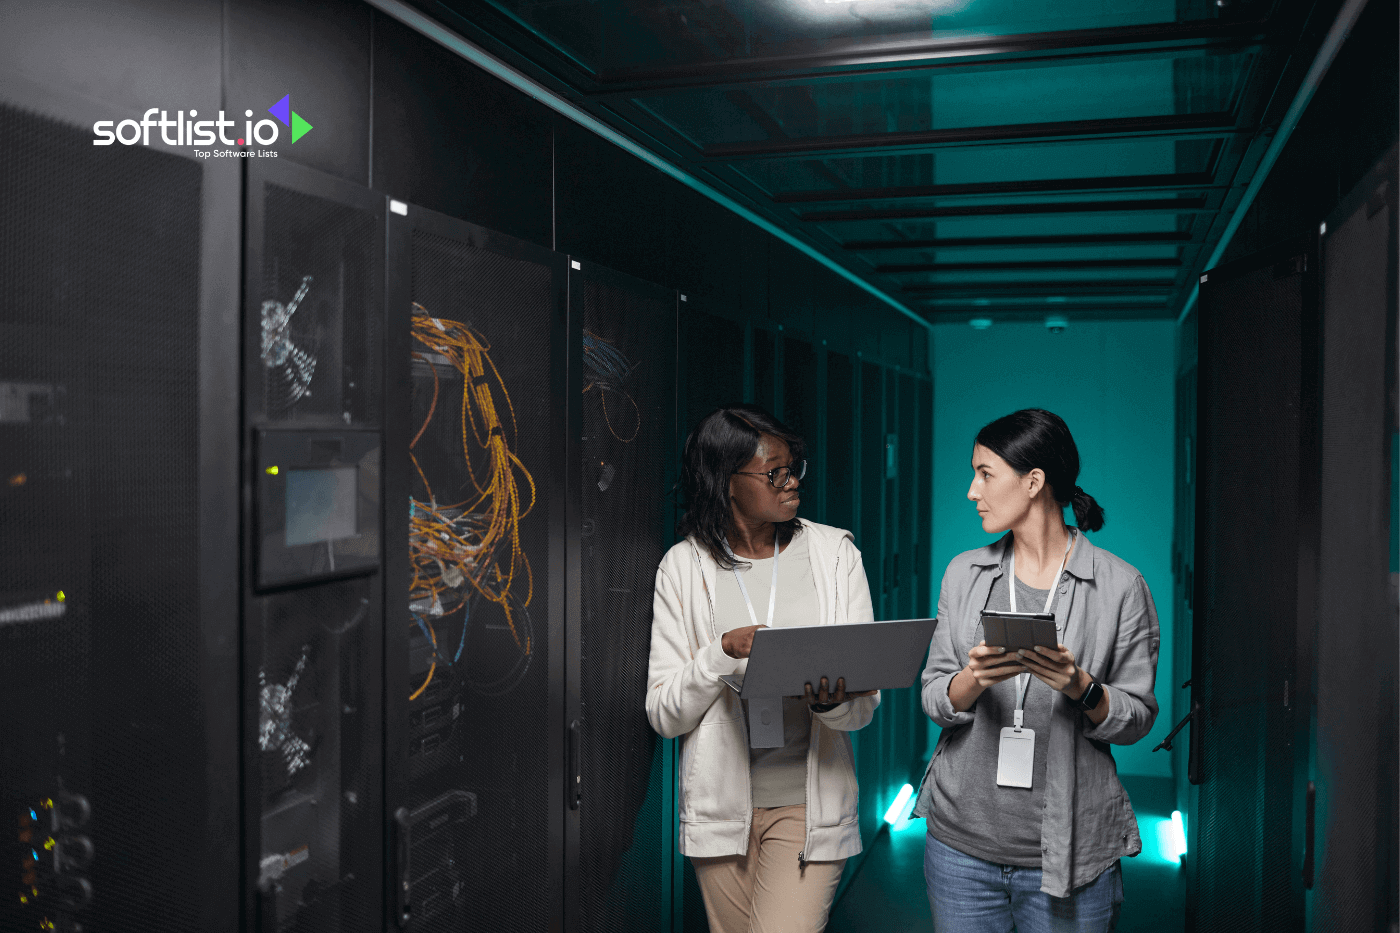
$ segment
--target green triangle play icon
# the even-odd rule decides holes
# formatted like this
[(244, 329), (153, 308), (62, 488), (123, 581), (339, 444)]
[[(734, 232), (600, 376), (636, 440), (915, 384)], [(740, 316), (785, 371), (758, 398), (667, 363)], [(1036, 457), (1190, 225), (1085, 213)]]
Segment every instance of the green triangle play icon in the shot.
[(294, 112), (291, 115), (292, 143), (296, 142), (304, 135), (314, 127), (298, 114)]

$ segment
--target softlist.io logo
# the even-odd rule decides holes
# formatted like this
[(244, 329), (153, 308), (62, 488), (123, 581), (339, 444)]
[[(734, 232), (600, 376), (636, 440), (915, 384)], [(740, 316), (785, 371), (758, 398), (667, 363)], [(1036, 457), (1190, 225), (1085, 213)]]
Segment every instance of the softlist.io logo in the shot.
[[(237, 121), (226, 118), (224, 111), (220, 110), (215, 120), (198, 120), (198, 110), (175, 111), (172, 119), (168, 111), (157, 108), (148, 109), (141, 120), (127, 119), (118, 122), (110, 120), (97, 121), (92, 128), (96, 137), (92, 145), (107, 146), (117, 143), (127, 146), (139, 144), (149, 147), (152, 129), (159, 132), (159, 141), (168, 146), (210, 147), (219, 144), (226, 146), (269, 146), (276, 143), (284, 126), (291, 131), (291, 143), (295, 144), (313, 128), (307, 120), (292, 110), (289, 93), (266, 110), (275, 120), (265, 118), (253, 123), (254, 110), (245, 110), (244, 133), (230, 138), (228, 130), (237, 126)], [(236, 156), (253, 153), (229, 152), (196, 153), (205, 156), (212, 154)], [(257, 154), (276, 157), (276, 152), (265, 151)]]

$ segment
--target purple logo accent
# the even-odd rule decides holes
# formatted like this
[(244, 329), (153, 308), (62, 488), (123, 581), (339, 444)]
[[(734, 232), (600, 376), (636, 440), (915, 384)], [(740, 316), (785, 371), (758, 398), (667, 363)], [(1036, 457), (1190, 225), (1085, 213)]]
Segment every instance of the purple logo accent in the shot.
[(280, 120), (284, 126), (290, 126), (290, 110), (289, 95), (286, 95), (272, 106), (268, 108), (268, 111)]

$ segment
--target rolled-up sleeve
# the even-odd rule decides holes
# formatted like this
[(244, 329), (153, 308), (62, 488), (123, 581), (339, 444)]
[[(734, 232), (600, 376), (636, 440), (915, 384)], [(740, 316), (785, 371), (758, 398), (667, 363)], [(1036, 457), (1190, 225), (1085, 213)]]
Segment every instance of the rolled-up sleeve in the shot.
[(1143, 578), (1139, 574), (1123, 597), (1111, 667), (1097, 678), (1109, 696), (1109, 713), (1102, 723), (1095, 725), (1085, 717), (1085, 736), (1093, 740), (1122, 745), (1134, 744), (1149, 733), (1159, 711), (1154, 691), (1160, 640), (1159, 622), (1152, 597)]
[(974, 718), (973, 711), (957, 712), (948, 695), (949, 682), (964, 666), (952, 641), (953, 611), (951, 606), (950, 575), (954, 571), (951, 565), (942, 578), (936, 624), (922, 681), (921, 697), (924, 711), (938, 725), (945, 728), (971, 723)]
[(665, 738), (672, 738), (692, 731), (723, 690), (728, 689), (719, 678), (736, 670), (741, 662), (724, 653), (721, 640), (715, 640), (691, 656), (691, 649), (684, 631), (682, 602), (679, 590), (662, 567), (657, 570), (645, 711), (653, 729)]

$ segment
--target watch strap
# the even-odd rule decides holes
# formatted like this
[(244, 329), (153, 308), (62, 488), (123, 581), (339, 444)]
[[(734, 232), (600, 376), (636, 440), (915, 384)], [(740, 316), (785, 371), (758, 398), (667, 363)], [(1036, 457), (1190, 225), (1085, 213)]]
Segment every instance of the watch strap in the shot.
[(1097, 707), (1102, 697), (1103, 692), (1103, 687), (1096, 681), (1092, 681), (1079, 698), (1073, 701), (1077, 707), (1083, 711), (1087, 712)]

